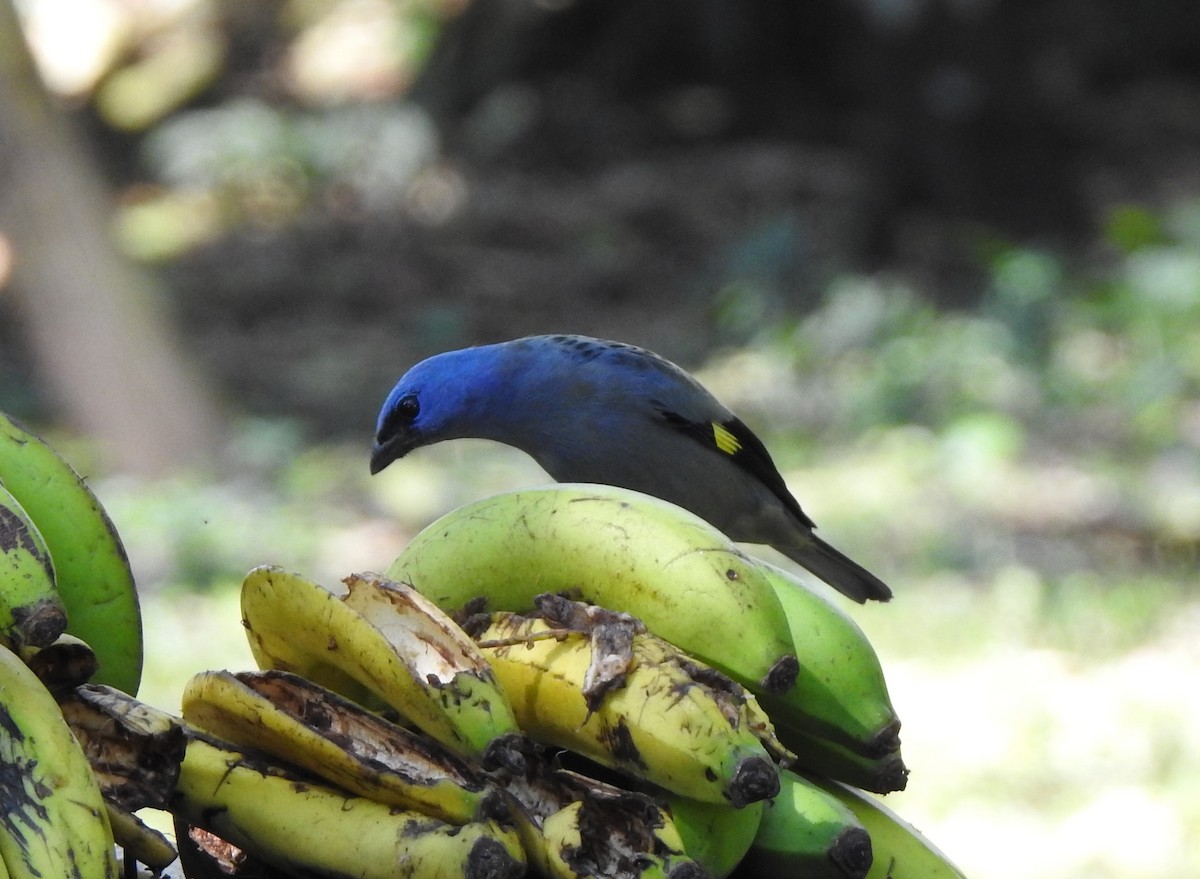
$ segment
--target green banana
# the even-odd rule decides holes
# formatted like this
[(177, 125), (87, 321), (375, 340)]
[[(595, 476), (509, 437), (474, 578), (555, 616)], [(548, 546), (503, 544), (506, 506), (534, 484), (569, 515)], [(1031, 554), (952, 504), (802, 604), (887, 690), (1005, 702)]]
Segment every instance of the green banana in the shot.
[(808, 780), (790, 770), (782, 770), (780, 795), (764, 808), (761, 824), (744, 862), (752, 875), (803, 876), (807, 879), (865, 879), (872, 864), (872, 838), (853, 812), (838, 799)]
[(67, 631), (88, 642), (100, 660), (96, 680), (135, 695), (140, 684), (143, 656), (143, 638), (139, 600), (124, 548), (104, 508), (82, 478), (44, 441), (5, 414), (0, 412), (0, 475), (9, 491), (20, 501), (46, 540), (54, 565), (58, 594), (67, 614)]
[(189, 738), (177, 788), (169, 807), (179, 818), (203, 828), (278, 869), (299, 875), (372, 879), (402, 875), (446, 879), (516, 879), (525, 872), (525, 860), (517, 832), (491, 819), (455, 826), (416, 811), (402, 809), (362, 797), (347, 794), (194, 732)]
[(837, 780), (874, 793), (885, 794), (906, 789), (909, 771), (899, 750), (876, 757), (868, 757), (850, 750), (839, 743), (815, 735), (781, 726), (776, 728), (777, 737), (795, 754), (789, 764), (798, 769)]
[(485, 610), (529, 611), (539, 593), (573, 591), (589, 603), (633, 614), (652, 631), (739, 682), (766, 692), (783, 692), (793, 684), (797, 669), (791, 637), (777, 597), (759, 566), (709, 523), (667, 502), (632, 491), (603, 485), (560, 484), (501, 494), (456, 509), (421, 530), (385, 572), (391, 579), (408, 583), (450, 612), (481, 598)]
[(409, 731), (312, 682), (285, 671), (251, 672), (207, 671), (191, 677), (182, 695), (182, 717), (194, 726), (235, 745), (258, 751), (298, 766), (350, 792), (382, 802), (417, 810), (451, 823), (464, 824), (476, 817), (492, 789), (479, 772), (433, 741)]
[(583, 690), (592, 654), (587, 635), (550, 627), (544, 620), (500, 612), (492, 615), (486, 629), (473, 633), (507, 693), (521, 727), (535, 740), (566, 748), (604, 765), (694, 799), (740, 806), (775, 795), (778, 789), (778, 771), (757, 734), (729, 704), (728, 694), (718, 692), (700, 675), (695, 675), (672, 646), (647, 632), (633, 636), (633, 663), (621, 687), (608, 690), (595, 706), (589, 709)]
[(814, 782), (849, 808), (869, 833), (874, 853), (874, 862), (865, 879), (965, 879), (964, 873), (929, 840), (914, 827), (877, 799), (847, 785), (821, 778), (812, 778)]
[(98, 783), (85, 754), (64, 719), (54, 698), (30, 669), (9, 649), (0, 645), (0, 759), (3, 808), (0, 812), (0, 854), (12, 879), (43, 879), (78, 876), (90, 879), (114, 879), (117, 875), (113, 834)]
[(683, 850), (703, 868), (710, 879), (724, 879), (742, 862), (757, 834), (764, 810), (770, 801), (759, 801), (740, 809), (724, 804), (707, 803), (671, 795), (667, 800), (667, 807), (683, 844)]
[(30, 645), (40, 648), (52, 642), (66, 630), (67, 618), (57, 590), (53, 561), (43, 536), (24, 508), (0, 481), (0, 641), (15, 649)]
[(864, 633), (849, 615), (802, 580), (765, 562), (760, 563), (783, 608), (800, 667), (795, 686), (783, 694), (755, 691), (777, 727), (804, 731), (831, 740), (867, 757), (879, 757), (898, 749), (900, 722), (893, 708), (878, 656)]
[[(436, 607), (431, 614), (409, 587), (401, 587), (370, 575), (357, 575), (346, 580), (352, 592), (345, 601), (318, 584), (275, 566), (254, 568), (244, 580), (241, 595), (243, 622), (254, 656), (260, 667), (292, 671), (361, 702), (365, 687), (417, 727), (459, 755), (483, 760), (486, 765), (506, 759), (521, 732), (489, 665), (459, 628)], [(370, 620), (354, 607), (370, 608)]]

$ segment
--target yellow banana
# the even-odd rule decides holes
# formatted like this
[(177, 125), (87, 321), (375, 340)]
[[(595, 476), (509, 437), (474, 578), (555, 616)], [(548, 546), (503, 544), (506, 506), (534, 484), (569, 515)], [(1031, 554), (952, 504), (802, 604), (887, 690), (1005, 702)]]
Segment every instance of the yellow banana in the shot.
[(965, 879), (964, 874), (929, 840), (915, 828), (876, 798), (843, 784), (813, 777), (813, 781), (849, 808), (869, 833), (874, 851), (874, 862), (865, 879)]
[(0, 641), (15, 649), (29, 645), (40, 647), (53, 642), (66, 629), (67, 617), (57, 591), (53, 561), (43, 536), (24, 508), (0, 480)]
[(667, 806), (683, 844), (684, 851), (704, 869), (709, 879), (724, 879), (741, 863), (757, 835), (764, 809), (770, 801), (759, 801), (740, 809), (724, 804), (705, 803), (687, 798), (672, 796), (667, 798)]
[(171, 811), (187, 822), (204, 828), (278, 869), (294, 874), (371, 879), (402, 875), (446, 879), (515, 879), (523, 874), (526, 864), (517, 833), (493, 820), (481, 820), (462, 825), (448, 824), (418, 812), (398, 808), (336, 790), (195, 733), (189, 741)]
[(786, 770), (781, 773), (781, 790), (779, 795), (765, 807), (758, 832), (744, 861), (752, 876), (803, 876), (807, 879), (865, 879), (872, 864), (872, 838), (853, 812), (838, 799), (796, 773)]
[(112, 831), (97, 780), (82, 749), (65, 722), (56, 701), (32, 671), (10, 649), (0, 646), (0, 765), (3, 769), (3, 807), (0, 811), (0, 854), (12, 879), (43, 879), (78, 876), (90, 879), (115, 879), (117, 872)]
[(683, 842), (667, 810), (645, 794), (629, 791), (550, 764), (546, 759), (531, 755), (518, 775), (500, 769), (496, 779), (512, 802), (511, 813), (517, 820), (517, 827), (531, 867), (540, 875), (554, 879), (648, 879), (661, 877), (705, 879), (694, 860), (684, 853)]
[(143, 643), (139, 600), (123, 545), (104, 508), (86, 483), (53, 448), (5, 414), (0, 412), (0, 478), (25, 509), (45, 539), (53, 560), (58, 594), (67, 614), (67, 631), (85, 640), (94, 650), (100, 662), (96, 680), (135, 695), (141, 679)]
[(22, 659), (34, 672), (48, 689), (54, 694), (65, 693), (91, 680), (98, 668), (98, 661), (90, 645), (75, 636), (64, 633), (53, 642), (43, 647), (22, 647), (19, 652)]
[[(252, 651), (260, 667), (292, 671), (355, 699), (365, 687), (426, 733), (461, 756), (482, 759), (485, 764), (506, 759), (520, 731), (489, 666), (458, 628), (441, 612), (432, 617), (408, 594), (366, 574), (348, 579), (353, 591), (393, 590), (383, 598), (392, 614), (408, 614), (405, 623), (384, 622), (374, 608), (371, 612), (383, 628), (322, 586), (276, 567), (264, 566), (250, 571), (243, 583), (241, 598), (243, 621)], [(362, 595), (355, 603), (368, 604)]]
[(159, 831), (145, 824), (135, 813), (106, 800), (107, 812), (116, 843), (121, 847), (123, 864), (128, 868), (131, 863), (139, 863), (147, 866), (156, 877), (179, 857), (174, 845)]
[(408, 583), (446, 610), (458, 611), (474, 599), (483, 599), (484, 610), (529, 611), (539, 593), (573, 591), (589, 603), (634, 614), (652, 631), (743, 684), (781, 693), (795, 682), (796, 664), (790, 634), (778, 599), (759, 566), (716, 529), (694, 515), (664, 501), (624, 489), (598, 485), (560, 484), (501, 494), (456, 509), (422, 529), (385, 572), (392, 579)]
[(795, 686), (781, 695), (758, 690), (761, 701), (776, 726), (809, 732), (835, 742), (867, 757), (878, 757), (898, 749), (900, 722), (892, 705), (877, 654), (861, 629), (844, 611), (800, 579), (765, 562), (761, 565), (783, 608), (800, 668)]
[[(624, 687), (609, 690), (594, 709), (588, 709), (583, 690), (592, 653), (587, 636), (577, 632), (552, 629), (544, 620), (502, 612), (493, 614), (489, 625), (475, 635), (505, 690), (522, 729), (536, 740), (572, 750), (599, 763), (683, 795), (710, 802), (729, 802), (738, 807), (776, 794), (778, 787), (778, 771), (756, 733), (730, 705), (726, 694), (717, 692), (678, 661), (680, 653), (653, 634), (638, 634), (633, 639), (634, 664), (625, 677)], [(545, 635), (561, 631), (561, 640)]]
[(314, 683), (285, 671), (251, 672), (208, 671), (196, 675), (186, 684), (182, 698), (182, 714), (188, 723), (237, 746), (256, 750), (301, 767), (347, 791), (387, 803), (421, 811), (448, 822), (461, 824), (473, 820), (492, 789), (480, 773), (435, 742), (388, 721)]
[(633, 846), (629, 845), (629, 828), (635, 826), (642, 830), (652, 825), (648, 823), (635, 824), (627, 816), (615, 815), (609, 810), (597, 810), (595, 800), (586, 799), (570, 803), (545, 818), (541, 827), (546, 863), (550, 875), (556, 879), (584, 879), (588, 877), (643, 879), (706, 879), (703, 868), (684, 853), (683, 841), (666, 813), (661, 813), (661, 822), (651, 833), (652, 842), (639, 839)]
[(776, 728), (777, 735), (794, 754), (791, 764), (807, 772), (828, 777), (874, 793), (884, 794), (905, 790), (909, 773), (899, 749), (877, 757), (867, 757), (852, 751), (839, 743), (805, 732), (781, 726)]

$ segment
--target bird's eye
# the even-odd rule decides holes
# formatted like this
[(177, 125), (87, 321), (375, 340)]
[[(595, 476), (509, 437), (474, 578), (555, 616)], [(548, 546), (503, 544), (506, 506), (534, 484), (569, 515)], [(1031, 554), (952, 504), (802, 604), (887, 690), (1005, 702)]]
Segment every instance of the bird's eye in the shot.
[(409, 395), (400, 399), (397, 403), (394, 410), (397, 416), (406, 421), (413, 421), (419, 413), (420, 407), (417, 397), (413, 395)]

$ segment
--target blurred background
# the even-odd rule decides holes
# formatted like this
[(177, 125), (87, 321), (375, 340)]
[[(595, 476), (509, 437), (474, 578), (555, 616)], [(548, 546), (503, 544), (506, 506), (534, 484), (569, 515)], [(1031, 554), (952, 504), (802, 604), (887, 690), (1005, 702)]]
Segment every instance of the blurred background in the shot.
[(477, 496), (547, 479), (520, 453), (468, 440), (420, 451), (372, 479), (366, 469), (376, 413), (395, 378), (420, 357), (448, 348), (545, 331), (582, 332), (646, 345), (691, 369), (762, 435), (821, 533), (895, 587), (891, 605), (850, 609), (877, 645), (901, 718), (910, 789), (887, 799), (977, 879), (1200, 875), (1200, 601), (1194, 585), (1200, 527), (1200, 52), (1200, 6), (1185, 0), (808, 0), (261, 0), (0, 0), (0, 406), (46, 435), (89, 479), (122, 533), (144, 597), (147, 700), (175, 710), (183, 680), (203, 667), (249, 668), (235, 592), (248, 567), (272, 562), (327, 580), (382, 566), (431, 518)]

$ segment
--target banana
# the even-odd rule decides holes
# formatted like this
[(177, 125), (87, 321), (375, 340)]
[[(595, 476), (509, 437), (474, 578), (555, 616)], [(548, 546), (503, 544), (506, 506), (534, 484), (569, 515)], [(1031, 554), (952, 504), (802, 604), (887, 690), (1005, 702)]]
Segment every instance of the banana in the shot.
[(92, 679), (98, 668), (98, 661), (94, 652), (88, 644), (75, 636), (64, 633), (53, 642), (43, 647), (22, 647), (18, 652), (24, 662), (29, 666), (48, 689), (56, 695), (68, 692)]
[(512, 802), (511, 810), (531, 867), (540, 875), (554, 879), (704, 879), (698, 864), (684, 853), (683, 842), (667, 810), (648, 796), (611, 785), (577, 772), (564, 770), (546, 759), (531, 755), (518, 776), (501, 769), (496, 779)]
[[(436, 617), (425, 612), (425, 605), (412, 598), (412, 593), (367, 574), (347, 579), (355, 605), (372, 604), (370, 619), (320, 585), (274, 566), (252, 569), (243, 582), (241, 597), (243, 621), (252, 651), (260, 667), (292, 671), (360, 701), (362, 687), (375, 694), (414, 725), (462, 757), (481, 758), (485, 765), (507, 759), (520, 730), (490, 667), (462, 632), (438, 610)], [(391, 618), (385, 621), (376, 601), (385, 604)], [(380, 592), (380, 597), (366, 597), (366, 592)], [(404, 614), (403, 623), (393, 618)]]
[(849, 808), (869, 833), (874, 851), (874, 862), (865, 879), (965, 879), (964, 874), (930, 841), (914, 827), (877, 799), (843, 784), (815, 777), (813, 781)]
[(276, 868), (294, 874), (371, 879), (402, 875), (446, 879), (517, 879), (525, 870), (524, 854), (516, 831), (491, 818), (457, 826), (414, 812), (341, 792), (194, 732), (190, 736), (171, 810), (179, 818), (204, 828)]
[(251, 672), (207, 671), (191, 677), (182, 695), (182, 714), (188, 723), (237, 746), (253, 749), (298, 766), (345, 790), (386, 803), (418, 810), (450, 823), (463, 824), (473, 820), (492, 791), (482, 774), (436, 743), (388, 721), (314, 683), (285, 671)]
[(807, 879), (865, 879), (872, 864), (872, 838), (853, 812), (837, 798), (796, 773), (786, 770), (781, 773), (780, 795), (765, 807), (758, 832), (744, 861), (751, 875), (803, 876)]
[[(156, 877), (179, 857), (174, 845), (159, 831), (147, 825), (134, 813), (106, 800), (107, 811), (115, 840), (122, 850), (122, 861), (127, 869), (132, 863), (141, 863), (148, 867)], [(127, 870), (126, 875), (131, 875)]]
[(587, 636), (577, 632), (552, 628), (543, 620), (502, 612), (493, 614), (489, 625), (475, 636), (506, 692), (520, 725), (535, 740), (571, 750), (597, 762), (676, 793), (705, 801), (743, 806), (778, 792), (778, 772), (756, 731), (743, 721), (728, 698), (678, 660), (680, 653), (659, 638), (647, 633), (633, 636), (633, 662), (622, 687), (609, 690), (594, 708), (589, 709), (583, 690), (592, 653)]
[(58, 707), (91, 765), (93, 773), (106, 800), (126, 810), (135, 811), (142, 808), (165, 809), (176, 785), (186, 745), (184, 729), (178, 719), (115, 688), (104, 685), (86, 684), (60, 697)]
[(808, 772), (828, 777), (874, 793), (885, 794), (906, 789), (909, 772), (899, 750), (876, 757), (866, 757), (847, 748), (840, 744), (809, 733), (789, 729), (785, 726), (776, 727), (776, 734), (795, 755), (790, 765)]
[(724, 879), (741, 863), (757, 835), (764, 809), (769, 801), (760, 801), (739, 809), (723, 804), (704, 803), (684, 797), (670, 796), (667, 800), (667, 807), (683, 844), (683, 850), (703, 868), (710, 879)]
[(539, 593), (573, 591), (589, 603), (633, 614), (652, 631), (739, 682), (769, 692), (783, 692), (793, 684), (797, 670), (791, 637), (778, 600), (758, 565), (707, 522), (667, 502), (632, 491), (603, 485), (560, 484), (501, 494), (456, 509), (424, 528), (402, 551), (385, 573), (389, 578), (409, 584), (450, 612), (481, 598), (485, 610), (529, 611)]
[(24, 508), (0, 481), (0, 641), (15, 649), (28, 645), (42, 647), (54, 641), (66, 628), (67, 618), (57, 590), (54, 566), (49, 550), (42, 535)]
[(795, 686), (783, 694), (755, 691), (777, 727), (803, 731), (826, 738), (867, 757), (880, 757), (898, 749), (900, 722), (892, 705), (878, 656), (863, 632), (848, 614), (799, 578), (762, 561), (761, 566), (784, 611), (798, 659), (799, 672)]
[(67, 631), (88, 642), (100, 660), (96, 680), (135, 695), (140, 682), (143, 656), (143, 638), (139, 599), (122, 542), (99, 500), (79, 475), (49, 445), (5, 414), (0, 412), (0, 475), (9, 491), (20, 501), (46, 540), (54, 565), (58, 594), (67, 614)]
[(104, 801), (87, 757), (65, 722), (54, 698), (31, 670), (10, 649), (0, 646), (0, 783), (0, 854), (12, 879), (42, 879), (78, 876), (90, 879), (115, 879), (117, 873), (113, 836)]
[[(556, 879), (583, 879), (587, 877), (629, 877), (633, 879), (705, 879), (703, 868), (683, 853), (683, 842), (667, 815), (662, 814), (662, 822), (651, 834), (654, 842), (628, 845), (629, 827), (643, 829), (648, 825), (631, 822), (627, 816), (616, 816), (609, 810), (597, 810), (595, 800), (585, 799), (568, 804), (545, 818), (541, 827), (545, 850), (545, 861), (550, 875)], [(665, 850), (669, 854), (659, 854), (657, 850)], [(596, 843), (598, 837), (604, 844)]]

